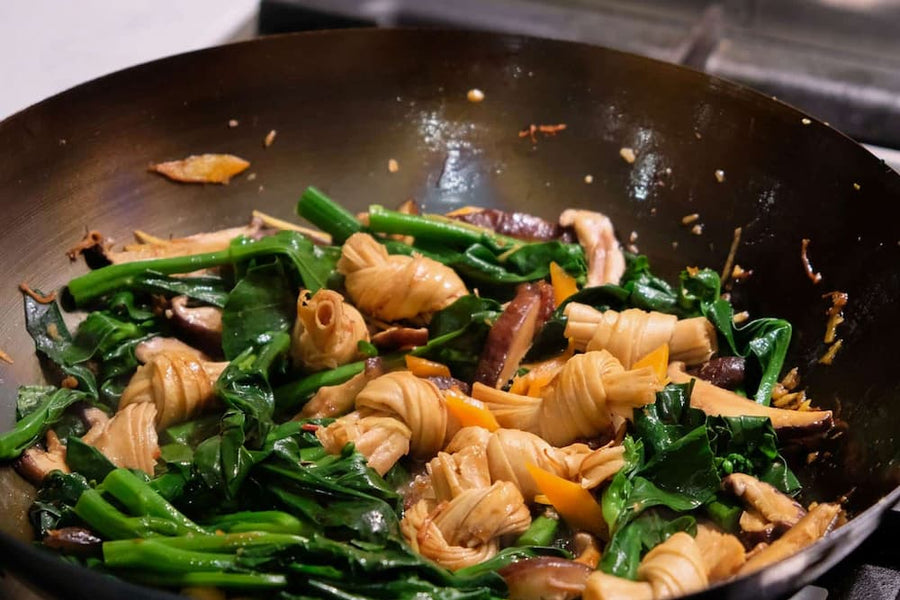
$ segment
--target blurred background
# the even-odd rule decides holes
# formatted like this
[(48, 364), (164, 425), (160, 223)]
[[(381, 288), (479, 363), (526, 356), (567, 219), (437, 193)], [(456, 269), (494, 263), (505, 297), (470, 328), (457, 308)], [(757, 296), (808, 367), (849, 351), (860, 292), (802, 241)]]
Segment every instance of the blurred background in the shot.
[(83, 81), (142, 62), (198, 48), (271, 34), (314, 29), (381, 26), (449, 27), (499, 31), (598, 44), (688, 66), (749, 85), (803, 109), (867, 145), (895, 168), (900, 168), (900, 0), (308, 0), (130, 0), (124, 3), (107, 0), (2, 0), (0, 12), (0, 119)]

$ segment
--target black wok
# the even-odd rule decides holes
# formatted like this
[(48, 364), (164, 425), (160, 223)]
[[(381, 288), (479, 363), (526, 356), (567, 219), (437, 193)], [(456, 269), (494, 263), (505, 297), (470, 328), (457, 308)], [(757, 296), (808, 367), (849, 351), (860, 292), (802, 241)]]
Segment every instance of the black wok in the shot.
[[(684, 265), (723, 266), (735, 226), (744, 230), (736, 261), (754, 274), (734, 289), (735, 304), (753, 315), (778, 315), (796, 325), (787, 365), (798, 365), (809, 395), (847, 424), (829, 457), (799, 469), (807, 489), (805, 500), (833, 500), (844, 494), (855, 519), (822, 542), (769, 569), (707, 593), (721, 598), (777, 597), (810, 581), (845, 556), (879, 525), (899, 497), (900, 371), (896, 365), (900, 335), (900, 230), (894, 217), (900, 196), (900, 178), (862, 148), (828, 126), (768, 97), (704, 74), (613, 51), (576, 44), (479, 33), (361, 30), (275, 37), (192, 53), (136, 67), (83, 85), (34, 106), (0, 124), (0, 196), (6, 219), (0, 246), (0, 344), (16, 361), (1, 367), (0, 428), (13, 424), (15, 385), (39, 381), (40, 369), (24, 327), (18, 281), (45, 289), (58, 288), (86, 268), (63, 255), (89, 226), (124, 241), (136, 227), (159, 234), (184, 234), (244, 223), (253, 207), (290, 219), (299, 192), (312, 183), (353, 209), (375, 202), (391, 205), (413, 196), (435, 212), (466, 203), (512, 208), (554, 218), (564, 206), (589, 207), (610, 214), (622, 239), (637, 231), (637, 244), (662, 274), (673, 278)], [(29, 537), (20, 519), (28, 498), (7, 468), (0, 512), (0, 563), (54, 592), (74, 597), (160, 597), (157, 593), (78, 569), (15, 540)], [(178, 185), (147, 172), (148, 163), (204, 152), (231, 152), (251, 160), (255, 180), (242, 174), (227, 186)], [(844, 345), (832, 366), (820, 365), (827, 302), (821, 295), (834, 289), (848, 292), (847, 321), (838, 329)], [(799, 252), (802, 238), (811, 239), (809, 257), (825, 279), (815, 286), (804, 273)], [(518, 131), (531, 124), (568, 124), (554, 137), (520, 138)], [(699, 212), (703, 234), (693, 236), (680, 218)], [(477, 86), (487, 97), (477, 105), (466, 100), (466, 91)], [(638, 157), (631, 165), (619, 156), (621, 147), (632, 147)], [(273, 146), (264, 149), (263, 139), (272, 128), (279, 132)], [(398, 160), (399, 173), (387, 172), (390, 158)]]

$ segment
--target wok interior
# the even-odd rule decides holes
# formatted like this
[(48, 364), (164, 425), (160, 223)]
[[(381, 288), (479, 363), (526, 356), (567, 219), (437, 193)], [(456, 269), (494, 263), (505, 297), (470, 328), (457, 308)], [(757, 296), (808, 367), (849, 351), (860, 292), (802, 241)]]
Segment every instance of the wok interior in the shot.
[[(63, 254), (89, 227), (124, 242), (136, 227), (164, 237), (246, 223), (252, 208), (290, 219), (300, 192), (312, 183), (352, 210), (377, 202), (391, 207), (412, 196), (434, 213), (471, 203), (527, 212), (554, 219), (564, 207), (587, 207), (609, 214), (625, 244), (634, 230), (640, 251), (650, 257), (654, 270), (673, 281), (686, 264), (722, 269), (735, 226), (744, 229), (736, 261), (754, 274), (734, 288), (735, 309), (789, 319), (796, 329), (786, 367), (798, 365), (807, 394), (846, 423), (844, 434), (825, 449), (832, 456), (805, 468), (806, 449), (795, 452), (796, 465), (807, 489), (805, 500), (832, 500), (849, 492), (849, 509), (859, 511), (900, 483), (896, 459), (900, 445), (900, 386), (894, 348), (900, 336), (900, 314), (893, 302), (900, 292), (898, 233), (889, 215), (900, 193), (900, 179), (861, 148), (821, 123), (803, 123), (802, 115), (767, 98), (700, 74), (609, 51), (569, 44), (461, 33), (369, 31), (288, 36), (207, 51), (150, 64), (82, 86), (0, 123), (0, 195), (8, 218), (0, 246), (4, 257), (0, 309), (0, 345), (16, 362), (2, 367), (1, 428), (13, 424), (16, 385), (39, 381), (40, 370), (27, 334), (16, 284), (22, 280), (45, 290), (58, 288), (86, 268)], [(147, 172), (147, 164), (207, 152), (230, 152), (250, 160), (255, 179), (239, 176), (227, 186), (178, 185)], [(834, 289), (849, 293), (846, 321), (837, 331), (844, 344), (832, 367), (819, 364), (829, 301), (821, 295)], [(801, 238), (810, 238), (809, 257), (824, 279), (816, 286), (804, 274), (800, 256)], [(520, 137), (518, 132), (532, 123), (568, 126), (555, 136)], [(703, 234), (693, 235), (680, 218), (698, 212)], [(476, 104), (465, 100), (469, 88), (483, 89), (486, 100)], [(3, 531), (15, 530), (13, 511), (3, 511)], [(619, 157), (623, 146), (635, 151), (633, 165)], [(279, 133), (270, 148), (262, 142), (272, 129)], [(388, 173), (388, 159), (396, 159), (400, 171)]]

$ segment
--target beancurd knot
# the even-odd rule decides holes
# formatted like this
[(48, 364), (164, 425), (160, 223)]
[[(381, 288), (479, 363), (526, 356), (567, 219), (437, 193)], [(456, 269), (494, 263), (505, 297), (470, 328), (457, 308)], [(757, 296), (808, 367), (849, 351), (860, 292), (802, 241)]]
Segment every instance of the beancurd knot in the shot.
[(537, 398), (504, 392), (478, 384), (473, 385), (473, 395), (491, 410), (502, 427), (527, 431), (536, 434), (554, 446), (564, 446), (578, 439), (612, 435), (614, 420), (630, 419), (634, 409), (653, 402), (661, 385), (651, 367), (627, 371), (614, 356), (606, 351), (593, 351), (571, 357), (551, 382), (542, 390), (541, 397)]
[(343, 296), (334, 291), (322, 288), (311, 296), (306, 290), (300, 292), (297, 302), (297, 318), (293, 329), (291, 353), (295, 366), (314, 371), (332, 369), (359, 359), (358, 342), (369, 341), (369, 333), (363, 316), (356, 308), (344, 301)]
[[(319, 429), (316, 434), (323, 445), (330, 453), (338, 454), (347, 442), (357, 443), (357, 449), (369, 458), (369, 465), (381, 474), (385, 473), (399, 458), (409, 452), (413, 457), (422, 459), (434, 456), (455, 432), (451, 427), (443, 397), (440, 391), (432, 382), (417, 377), (407, 371), (387, 373), (369, 382), (355, 398), (355, 411), (338, 419), (326, 428)], [(379, 430), (383, 431), (384, 443), (390, 446), (387, 450), (370, 441), (382, 435)], [(365, 433), (368, 437), (366, 445), (360, 445), (354, 437)], [(404, 430), (409, 432), (405, 443), (399, 441)]]
[(620, 312), (609, 310), (601, 312), (589, 306), (572, 302), (564, 310), (567, 320), (565, 336), (573, 342), (576, 349), (581, 351), (606, 350), (618, 359), (626, 369), (663, 344), (668, 344), (670, 361), (680, 361), (690, 365), (702, 364), (710, 359), (717, 349), (715, 329), (710, 321), (704, 317), (698, 317), (679, 320), (676, 316), (654, 311), (630, 309)]
[(148, 402), (126, 405), (110, 419), (104, 418), (93, 426), (83, 437), (82, 441), (96, 448), (118, 467), (141, 470), (153, 476), (155, 464), (160, 452), (155, 424), (157, 413), (156, 405)]
[(471, 487), (483, 487), (497, 481), (507, 481), (514, 484), (528, 502), (532, 501), (540, 492), (528, 470), (530, 464), (563, 478), (581, 482), (583, 487), (590, 489), (598, 486), (616, 473), (624, 464), (622, 446), (609, 445), (593, 450), (585, 444), (577, 443), (561, 448), (555, 448), (535, 434), (512, 429), (499, 429), (492, 433), (476, 426), (461, 429), (443, 451), (425, 466), (437, 499), (448, 499)]
[(708, 583), (706, 568), (698, 546), (688, 533), (678, 532), (651, 550), (642, 560), (637, 570), (638, 581), (632, 581), (596, 570), (588, 579), (583, 595), (584, 600), (662, 600), (689, 594), (707, 587)]
[(352, 302), (364, 313), (386, 321), (406, 320), (427, 322), (432, 314), (448, 306), (454, 301), (468, 293), (461, 279), (452, 269), (424, 256), (389, 255), (386, 248), (366, 233), (355, 233), (347, 240), (342, 248), (342, 255), (337, 264), (337, 270), (345, 276), (345, 286)]
[(456, 570), (483, 562), (498, 553), (500, 536), (524, 532), (531, 523), (531, 515), (518, 489), (510, 482), (499, 481), (487, 487), (465, 489), (452, 499), (435, 505), (430, 501), (423, 498), (407, 510), (401, 523), (401, 531), (408, 542), (417, 552), (451, 570)]
[(213, 363), (201, 361), (192, 353), (180, 351), (166, 351), (155, 355), (144, 365), (138, 368), (121, 396), (119, 406), (120, 410), (132, 404), (151, 403), (156, 407), (157, 426), (161, 429), (195, 418), (215, 403), (214, 382), (228, 363)]

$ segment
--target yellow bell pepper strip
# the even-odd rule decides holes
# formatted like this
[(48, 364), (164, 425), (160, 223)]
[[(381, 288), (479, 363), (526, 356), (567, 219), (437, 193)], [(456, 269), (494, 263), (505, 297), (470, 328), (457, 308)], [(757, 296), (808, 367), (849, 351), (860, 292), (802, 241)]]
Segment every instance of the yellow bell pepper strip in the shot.
[(452, 388), (444, 391), (444, 398), (447, 409), (460, 423), (462, 427), (474, 426), (483, 427), (492, 433), (501, 427), (492, 412), (485, 407), (483, 403)]
[(576, 279), (571, 276), (561, 267), (552, 261), (549, 266), (550, 278), (554, 294), (555, 303), (558, 308), (565, 300), (578, 291)]
[(451, 373), (448, 367), (440, 363), (408, 354), (405, 357), (405, 363), (408, 370), (415, 375), (419, 377), (451, 377)]
[(669, 381), (667, 375), (669, 359), (669, 349), (668, 345), (664, 343), (633, 364), (632, 369), (638, 369), (646, 367), (652, 368), (657, 375), (659, 382), (664, 385)]
[(560, 515), (573, 529), (587, 531), (606, 539), (608, 535), (601, 507), (589, 491), (585, 489), (578, 483), (569, 481), (536, 466), (532, 462), (525, 465), (541, 493), (548, 499)]

